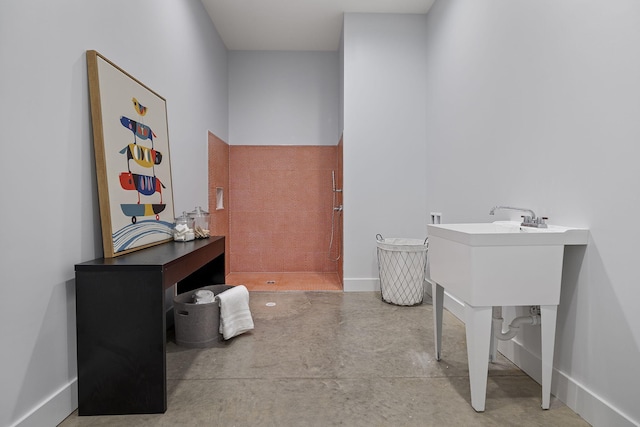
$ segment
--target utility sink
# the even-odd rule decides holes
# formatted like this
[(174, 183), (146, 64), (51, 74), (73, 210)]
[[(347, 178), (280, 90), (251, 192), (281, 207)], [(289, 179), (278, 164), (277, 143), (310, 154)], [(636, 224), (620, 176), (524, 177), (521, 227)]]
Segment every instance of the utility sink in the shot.
[(589, 230), (550, 225), (546, 228), (523, 227), (518, 222), (506, 221), (489, 223), (428, 225), (431, 280), (446, 285), (447, 290), (469, 304), (475, 306), (547, 305), (559, 303), (564, 249), (564, 245), (586, 245), (589, 235)]
[(545, 228), (526, 227), (515, 221), (495, 221), (497, 222), (485, 223), (450, 224), (427, 225), (430, 236), (437, 236), (475, 246), (486, 245), (490, 246), (509, 245), (569, 244), (586, 244), (590, 232), (586, 229), (565, 227), (554, 225), (549, 225)]
[(586, 229), (549, 225), (545, 228), (526, 227), (517, 222), (507, 221), (498, 221), (491, 223), (450, 224), (428, 225), (430, 278), (433, 288), (434, 319), (436, 358), (440, 361), (442, 329), (442, 305), (445, 291), (465, 303), (465, 327), (466, 331), (472, 406), (476, 411), (484, 411), (488, 365), (490, 352), (495, 351), (495, 340), (491, 332), (492, 307), (497, 306), (522, 306), (539, 305), (541, 309), (542, 363), (542, 408), (549, 408), (556, 317), (560, 296), (564, 250), (565, 245), (587, 245), (590, 232)]

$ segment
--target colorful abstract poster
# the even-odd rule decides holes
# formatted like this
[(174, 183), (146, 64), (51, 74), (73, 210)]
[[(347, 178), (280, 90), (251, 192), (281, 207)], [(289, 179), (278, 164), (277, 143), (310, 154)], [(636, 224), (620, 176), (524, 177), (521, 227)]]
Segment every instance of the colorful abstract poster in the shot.
[(87, 51), (87, 60), (91, 109), (104, 254), (105, 259), (171, 240), (174, 215), (166, 105), (166, 100), (95, 51)]

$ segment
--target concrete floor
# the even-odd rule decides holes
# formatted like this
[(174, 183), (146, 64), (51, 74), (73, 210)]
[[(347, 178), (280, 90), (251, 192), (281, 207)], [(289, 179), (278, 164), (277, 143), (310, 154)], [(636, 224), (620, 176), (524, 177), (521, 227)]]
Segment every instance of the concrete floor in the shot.
[[(501, 355), (497, 363), (490, 365), (485, 413), (477, 413), (471, 408), (464, 327), (460, 321), (445, 310), (443, 325), (443, 357), (439, 362), (434, 359), (432, 308), (429, 301), (414, 307), (398, 307), (382, 302), (379, 293), (305, 292), (252, 292), (250, 296), (255, 330), (232, 339), (220, 347), (205, 349), (184, 349), (169, 341), (167, 351), (168, 409), (165, 414), (116, 416), (82, 417), (72, 414), (60, 425), (64, 427), (84, 426), (396, 426), (589, 426), (586, 422), (553, 396), (550, 410), (541, 410), (541, 387)], [(267, 307), (267, 302), (276, 302), (274, 307)]]

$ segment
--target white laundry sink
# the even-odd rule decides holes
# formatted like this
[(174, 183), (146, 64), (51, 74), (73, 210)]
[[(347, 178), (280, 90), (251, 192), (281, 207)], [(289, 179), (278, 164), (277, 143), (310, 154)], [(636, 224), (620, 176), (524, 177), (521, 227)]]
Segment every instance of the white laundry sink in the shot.
[(518, 222), (499, 221), (490, 223), (450, 224), (428, 225), (430, 266), (431, 280), (444, 285), (447, 290), (472, 306), (501, 305), (543, 305), (559, 303), (564, 245), (583, 245), (588, 242), (589, 230), (550, 225), (546, 228), (523, 227)]
[(465, 323), (471, 392), (471, 405), (478, 412), (484, 411), (490, 347), (496, 348), (491, 331), (492, 306), (520, 306), (539, 305), (541, 312), (542, 408), (548, 410), (550, 401), (550, 390), (557, 310), (560, 298), (564, 245), (587, 245), (590, 232), (586, 229), (549, 225), (545, 228), (526, 227), (517, 222), (499, 221), (490, 223), (428, 225), (430, 277), (433, 287), (434, 319), (436, 358), (441, 360), (442, 312), (444, 291), (465, 302)]

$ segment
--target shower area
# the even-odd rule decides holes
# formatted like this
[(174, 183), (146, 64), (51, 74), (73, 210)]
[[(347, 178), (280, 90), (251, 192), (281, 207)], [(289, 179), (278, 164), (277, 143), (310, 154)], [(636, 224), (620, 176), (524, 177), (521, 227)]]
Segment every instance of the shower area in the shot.
[[(228, 154), (228, 191), (223, 191), (221, 196), (227, 199), (222, 210), (216, 195), (221, 190), (212, 180), (212, 170), (220, 167), (210, 155), (210, 210), (227, 219), (227, 283), (235, 285), (244, 284), (251, 291), (324, 290), (342, 290), (343, 265), (342, 260), (342, 141), (333, 146), (268, 146), (232, 145), (226, 147)], [(212, 221), (219, 220), (212, 214)]]

